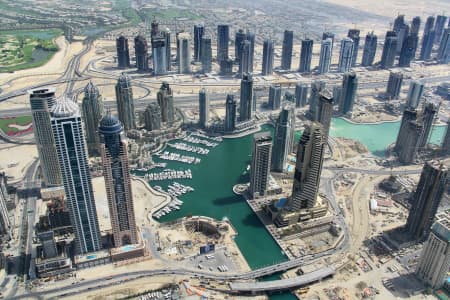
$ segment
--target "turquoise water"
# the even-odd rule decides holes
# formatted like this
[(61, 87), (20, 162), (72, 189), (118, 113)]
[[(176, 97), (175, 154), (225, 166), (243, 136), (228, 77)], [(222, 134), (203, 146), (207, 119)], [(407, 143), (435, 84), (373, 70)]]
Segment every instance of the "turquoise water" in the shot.
[[(365, 145), (373, 154), (381, 157), (385, 155), (385, 149), (396, 140), (400, 125), (400, 121), (394, 122), (387, 122), (379, 124), (353, 124), (339, 118), (333, 118), (330, 131), (330, 135), (334, 137), (343, 137), (353, 139), (358, 141)], [(440, 144), (446, 129), (446, 126), (435, 126), (432, 132), (431, 139), (431, 143)]]
[(96, 257), (96, 255), (87, 255), (86, 258), (87, 259), (89, 260), (97, 258)]
[[(227, 217), (239, 233), (235, 240), (241, 251), (252, 269), (286, 260), (287, 258), (254, 214), (242, 197), (235, 195), (232, 191), (232, 187), (238, 183), (248, 182), (248, 175), (243, 174), (250, 161), (252, 135), (236, 139), (226, 139), (206, 156), (196, 155), (203, 161), (197, 165), (191, 165), (167, 161), (167, 168), (178, 170), (192, 169), (193, 180), (184, 179), (174, 180), (182, 184), (194, 187), (195, 191), (184, 195), (179, 198), (185, 202), (179, 211), (174, 211), (158, 220), (164, 222), (190, 215), (200, 215), (209, 216), (220, 220)], [(331, 136), (351, 138), (360, 141), (375, 155), (384, 156), (384, 149), (396, 139), (399, 127), (399, 122), (385, 123), (374, 125), (360, 125), (352, 124), (342, 119), (332, 119)], [(445, 126), (439, 126), (434, 129), (431, 140), (438, 143), (445, 131)], [(271, 299), (296, 299), (289, 292), (278, 295), (271, 296)], [(151, 186), (159, 185), (166, 189), (170, 181), (152, 181)], [(195, 155), (191, 153), (178, 150), (171, 148), (165, 150), (188, 155)], [(270, 130), (273, 134), (273, 127), (264, 125), (263, 130)], [(264, 279), (279, 279), (278, 275), (274, 275)], [(154, 157), (155, 162), (162, 162), (158, 158)]]

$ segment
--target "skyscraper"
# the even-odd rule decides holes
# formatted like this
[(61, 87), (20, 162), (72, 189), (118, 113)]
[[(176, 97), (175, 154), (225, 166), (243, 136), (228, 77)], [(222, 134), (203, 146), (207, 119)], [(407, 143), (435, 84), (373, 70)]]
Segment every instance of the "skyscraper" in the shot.
[(299, 83), (296, 84), (295, 91), (296, 107), (305, 107), (308, 101), (308, 94), (309, 88), (308, 84), (299, 82)]
[(281, 85), (271, 85), (269, 88), (269, 93), (268, 104), (270, 108), (270, 109), (275, 110), (280, 108), (281, 102)]
[(340, 55), (339, 60), (338, 71), (341, 72), (347, 72), (350, 70), (353, 57), (353, 40), (349, 38), (344, 38), (341, 42)]
[(390, 72), (390, 73), (387, 86), (386, 94), (389, 99), (399, 99), (400, 94), (403, 80), (403, 73), (401, 72)]
[(165, 37), (165, 41), (166, 59), (167, 71), (170, 71), (171, 69), (171, 33), (169, 29), (167, 27), (163, 32), (163, 36)]
[(439, 44), (441, 41), (445, 26), (447, 22), (447, 16), (441, 15), (437, 15), (436, 19), (435, 28), (435, 37), (434, 42), (435, 44)]
[(98, 88), (90, 81), (86, 86), (84, 90), (84, 96), (82, 102), (82, 116), (85, 130), (87, 147), (88, 147), (88, 152), (90, 156), (97, 156), (100, 154), (99, 149), (99, 141), (98, 128), (99, 122), (103, 114), (103, 103)]
[(161, 110), (161, 121), (163, 122), (170, 123), (174, 121), (175, 119), (175, 110), (173, 100), (173, 94), (168, 82), (164, 81), (163, 82), (157, 94), (157, 101), (159, 106)]
[(253, 73), (254, 61), (254, 57), (255, 39), (255, 34), (249, 31), (247, 31), (246, 38), (246, 40), (250, 42), (249, 61), (249, 72), (252, 73)]
[(446, 28), (442, 36), (438, 51), (437, 58), (438, 62), (442, 64), (446, 64), (450, 62), (450, 28)]
[(196, 24), (198, 25), (194, 25), (194, 59), (195, 61), (199, 61), (201, 60), (202, 52), (201, 43), (204, 33), (205, 29), (203, 24)]
[(413, 163), (416, 159), (418, 153), (419, 145), (419, 140), (423, 132), (423, 123), (418, 120), (411, 120), (405, 124), (404, 131), (403, 129), (400, 135), (400, 131), (398, 136), (399, 142), (398, 150), (397, 152), (399, 161), (404, 164), (409, 164)]
[(422, 40), (422, 46), (420, 54), (420, 59), (422, 60), (426, 60), (430, 59), (433, 45), (435, 37), (434, 23), (435, 19), (433, 16), (429, 16), (426, 21)]
[(156, 19), (154, 19), (151, 23), (151, 38), (153, 38), (153, 37), (158, 35), (160, 33), (159, 29), (159, 25)]
[(137, 234), (132, 191), (127, 148), (127, 143), (123, 136), (123, 128), (119, 120), (109, 113), (100, 120), (99, 132), (101, 139), (100, 150), (102, 159), (103, 173), (104, 177), (113, 237), (115, 247), (120, 247), (125, 245), (138, 243), (138, 234)]
[(241, 45), (241, 56), (239, 62), (239, 71), (238, 71), (241, 77), (243, 77), (245, 73), (246, 74), (247, 74), (251, 73), (251, 69), (250, 67), (251, 63), (250, 59), (251, 59), (250, 55), (251, 49), (251, 45), (250, 41), (246, 40), (244, 40)]
[(235, 59), (238, 63), (241, 57), (242, 42), (245, 40), (246, 40), (246, 36), (245, 32), (241, 29), (239, 29), (235, 34)]
[(417, 16), (413, 18), (411, 23), (410, 34), (418, 35), (420, 29), (421, 19), (419, 16)]
[(159, 34), (152, 37), (152, 53), (153, 69), (154, 75), (163, 75), (168, 73), (168, 67), (170, 63), (170, 57), (171, 56), (167, 57), (167, 47), (166, 43), (167, 41), (165, 36)]
[(409, 34), (409, 27), (407, 24), (403, 24), (398, 30), (397, 32), (396, 30), (397, 42), (396, 53), (399, 54), (400, 54), (404, 42)]
[(353, 106), (355, 101), (358, 84), (358, 79), (356, 73), (352, 72), (344, 74), (341, 93), (341, 98), (339, 102), (339, 112), (344, 115), (352, 112)]
[(441, 146), (441, 150), (445, 155), (449, 155), (450, 153), (450, 120), (447, 120), (446, 131), (446, 132), (443, 139)]
[(262, 71), (262, 75), (266, 76), (267, 75), (271, 75), (273, 72), (274, 52), (274, 41), (269, 39), (268, 39), (264, 41), (263, 48), (263, 52)]
[(227, 25), (218, 25), (217, 42), (217, 61), (220, 62), (228, 59), (229, 55), (228, 56), (229, 35), (229, 26)]
[(430, 102), (429, 102), (424, 105), (424, 107), (423, 111), (421, 115), (421, 120), (423, 124), (423, 130), (421, 135), (420, 136), (419, 140), (418, 145), (420, 148), (425, 148), (428, 143), (431, 133), (432, 130), (435, 117), (438, 111), (438, 107), (434, 104)]
[(187, 74), (191, 73), (191, 65), (190, 67), (191, 61), (190, 36), (188, 33), (184, 32), (178, 35), (179, 47), (179, 58), (178, 62), (179, 68), (179, 73), (182, 74)]
[(121, 35), (116, 39), (117, 59), (118, 64), (118, 68), (126, 68), (130, 67), (130, 59), (129, 52), (128, 39)]
[(220, 66), (220, 74), (223, 75), (232, 75), (233, 73), (233, 60), (229, 58), (224, 60), (223, 60), (219, 62)]
[(393, 26), (393, 30), (396, 32), (398, 32), (402, 26), (406, 24), (405, 19), (405, 15), (400, 15), (400, 14), (395, 18)]
[(409, 122), (417, 120), (417, 112), (415, 108), (411, 107), (406, 107), (403, 113), (401, 121), (400, 127), (394, 147), (394, 151), (398, 153), (401, 150), (403, 142), (403, 138), (407, 136), (407, 127)]
[(432, 226), (430, 234), (427, 241), (424, 244), (417, 268), (416, 274), (424, 282), (433, 289), (441, 288), (444, 284), (448, 277), (448, 271), (450, 267), (450, 216), (448, 211), (437, 215), (436, 220)]
[(332, 55), (332, 41), (329, 37), (328, 39), (322, 41), (320, 53), (320, 57), (318, 70), (320, 74), (323, 74), (328, 73), (330, 68)]
[(240, 115), (239, 119), (240, 121), (244, 121), (251, 120), (253, 116), (253, 105), (252, 101), (254, 100), (253, 97), (253, 78), (251, 74), (243, 74), (243, 77), (241, 81), (240, 94)]
[(293, 31), (285, 30), (284, 33), (282, 48), (281, 69), (286, 70), (290, 70), (291, 68), (292, 57), (293, 47)]
[(135, 115), (133, 95), (131, 81), (130, 77), (123, 72), (119, 77), (118, 81), (115, 87), (117, 104), (117, 107), (119, 118), (124, 127), (125, 131), (136, 128)]
[(312, 117), (313, 119), (315, 115), (317, 110), (317, 104), (319, 100), (320, 94), (325, 88), (325, 81), (321, 81), (316, 80), (311, 83), (311, 87), (309, 101), (308, 101), (310, 106), (309, 108), (309, 112)]
[(82, 123), (77, 104), (68, 99), (62, 99), (55, 104), (51, 110), (52, 117), (51, 121), (53, 134), (63, 181), (66, 199), (71, 221), (75, 236), (75, 245), (76, 253), (84, 254), (90, 252), (101, 250), (101, 239), (93, 192), (91, 176), (89, 169)]
[(236, 100), (235, 100), (233, 95), (228, 94), (226, 100), (226, 112), (224, 124), (224, 128), (225, 132), (231, 132), (235, 130), (236, 124), (236, 117), (237, 105)]
[(144, 112), (144, 117), (145, 129), (149, 131), (157, 130), (161, 129), (161, 110), (159, 106), (156, 102), (151, 102), (146, 108)]
[(144, 71), (148, 70), (148, 45), (146, 39), (141, 35), (135, 36), (134, 43), (136, 62), (136, 66), (139, 72), (140, 71)]
[(210, 104), (209, 100), (209, 96), (204, 88), (202, 88), (199, 92), (199, 124), (201, 128), (205, 128), (208, 127), (209, 117), (209, 108)]
[(410, 84), (407, 97), (407, 101), (406, 106), (409, 107), (413, 108), (417, 108), (419, 104), (423, 94), (424, 88), (424, 84), (416, 80), (414, 80), (410, 82)]
[(61, 179), (54, 139), (51, 126), (50, 111), (56, 100), (55, 97), (55, 88), (43, 88), (29, 91), (29, 96), (35, 140), (38, 152), (43, 179), (43, 182), (48, 186), (56, 186), (61, 185)]
[(288, 203), (288, 207), (290, 210), (297, 211), (302, 209), (315, 207), (319, 187), (324, 155), (324, 148), (325, 144), (322, 125), (314, 121), (311, 125), (305, 127), (305, 129), (298, 143), (296, 164), (294, 176), (294, 180), (291, 198)]
[(211, 38), (208, 36), (203, 36), (201, 42), (201, 48), (202, 48), (201, 52), (202, 72), (205, 73), (210, 73), (212, 70), (212, 55)]
[(302, 39), (301, 50), (300, 60), (299, 67), (299, 72), (303, 72), (302, 73), (311, 71), (311, 65), (313, 46), (313, 40), (309, 39), (304, 39), (303, 41)]
[(275, 172), (283, 172), (285, 168), (287, 162), (288, 156), (293, 150), (294, 137), (295, 127), (295, 111), (294, 104), (289, 102), (284, 102), (280, 113), (276, 122), (271, 163), (271, 170)]
[(352, 38), (353, 44), (352, 54), (351, 65), (352, 67), (356, 65), (357, 58), (359, 49), (360, 35), (360, 30), (358, 29), (349, 29), (348, 34), (348, 36), (351, 40)]
[(329, 38), (332, 40), (332, 49), (334, 46), (335, 34), (331, 32), (323, 32), (322, 36), (322, 40), (325, 40)]
[(9, 235), (11, 227), (11, 223), (9, 218), (7, 206), (7, 202), (9, 201), (9, 195), (7, 189), (7, 177), (5, 173), (4, 172), (0, 172), (0, 234), (7, 234)]
[(394, 36), (395, 32), (387, 32), (383, 48), (381, 60), (380, 65), (381, 68), (386, 69), (393, 67), (395, 59), (396, 53), (397, 43), (398, 41), (396, 36)]
[(252, 159), (250, 173), (250, 181), (249, 192), (252, 198), (260, 197), (261, 196), (265, 196), (269, 182), (270, 168), (271, 164), (272, 146), (272, 137), (270, 132), (259, 132), (261, 133), (256, 133), (253, 137)]
[(373, 64), (376, 53), (377, 45), (377, 36), (372, 32), (367, 34), (365, 39), (365, 43), (363, 53), (362, 61), (361, 65), (364, 66), (370, 66)]
[(408, 35), (404, 41), (401, 50), (399, 60), (399, 67), (409, 67), (412, 60), (414, 59), (416, 51), (418, 44), (418, 36), (416, 35)]
[(320, 92), (319, 100), (317, 104), (317, 109), (316, 113), (314, 117), (314, 121), (319, 123), (322, 125), (323, 129), (324, 142), (326, 143), (328, 138), (330, 128), (331, 120), (333, 113), (333, 98), (327, 90)]
[(413, 196), (412, 203), (406, 224), (406, 228), (411, 237), (416, 240), (421, 240), (427, 238), (428, 235), (439, 205), (446, 189), (446, 182), (448, 174), (448, 169), (439, 162), (435, 161), (427, 161), (423, 168), (420, 179), (415, 192)]

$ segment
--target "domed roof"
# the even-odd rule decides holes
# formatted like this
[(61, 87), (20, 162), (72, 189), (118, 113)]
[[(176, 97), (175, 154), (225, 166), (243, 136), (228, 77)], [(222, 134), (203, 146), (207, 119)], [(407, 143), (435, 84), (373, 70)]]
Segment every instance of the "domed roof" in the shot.
[(52, 116), (58, 118), (69, 117), (75, 115), (79, 113), (79, 108), (77, 104), (73, 101), (72, 100), (65, 97), (58, 99), (51, 109)]
[(109, 112), (100, 120), (99, 129), (99, 133), (104, 134), (110, 134), (119, 133), (123, 131), (123, 127), (120, 121), (114, 116)]

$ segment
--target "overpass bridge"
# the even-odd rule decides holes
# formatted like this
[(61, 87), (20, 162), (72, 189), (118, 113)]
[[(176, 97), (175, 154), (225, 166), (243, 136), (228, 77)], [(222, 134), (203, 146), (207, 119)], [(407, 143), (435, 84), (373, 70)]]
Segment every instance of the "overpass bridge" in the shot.
[(332, 267), (325, 267), (315, 271), (299, 276), (294, 277), (285, 279), (269, 281), (251, 282), (231, 282), (229, 285), (231, 293), (249, 293), (253, 294), (265, 292), (274, 292), (278, 291), (287, 290), (299, 287), (324, 279), (331, 276), (335, 274), (335, 269)]

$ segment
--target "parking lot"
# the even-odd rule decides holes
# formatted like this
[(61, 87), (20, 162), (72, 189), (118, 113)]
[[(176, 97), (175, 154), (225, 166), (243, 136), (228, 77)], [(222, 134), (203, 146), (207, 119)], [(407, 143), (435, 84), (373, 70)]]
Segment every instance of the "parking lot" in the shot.
[(193, 267), (214, 272), (222, 272), (217, 268), (225, 266), (225, 269), (229, 269), (225, 272), (235, 272), (239, 270), (236, 266), (231, 254), (225, 248), (222, 248), (214, 250), (216, 251), (203, 254), (189, 257), (184, 260), (185, 263), (190, 265)]

